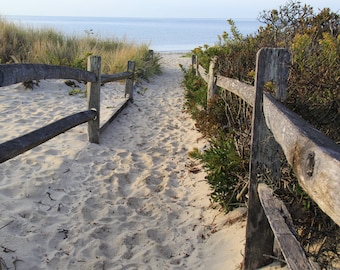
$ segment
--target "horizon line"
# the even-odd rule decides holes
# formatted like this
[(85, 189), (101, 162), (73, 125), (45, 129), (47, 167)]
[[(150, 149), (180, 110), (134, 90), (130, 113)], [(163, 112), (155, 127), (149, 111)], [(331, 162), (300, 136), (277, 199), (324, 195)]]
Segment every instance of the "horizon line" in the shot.
[(147, 16), (143, 17), (133, 16), (101, 16), (81, 15), (77, 15), (73, 16), (69, 15), (24, 15), (20, 14), (12, 15), (14, 14), (9, 15), (1, 14), (0, 12), (0, 18), (3, 17), (41, 17), (48, 18), (46, 17), (73, 18), (109, 18), (130, 19), (200, 19), (205, 20), (203, 19), (210, 20), (208, 19), (229, 20), (229, 19), (236, 20), (257, 20), (257, 16), (256, 18), (246, 17), (194, 17), (155, 17)]

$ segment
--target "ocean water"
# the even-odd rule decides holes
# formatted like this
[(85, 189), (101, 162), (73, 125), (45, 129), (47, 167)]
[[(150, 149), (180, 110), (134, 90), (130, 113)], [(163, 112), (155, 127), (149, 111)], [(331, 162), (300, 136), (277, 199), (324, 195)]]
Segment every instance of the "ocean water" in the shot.
[[(90, 35), (101, 38), (113, 38), (124, 39), (141, 44), (148, 44), (151, 49), (160, 52), (189, 51), (199, 46), (208, 45), (214, 45), (218, 40), (218, 35), (222, 35), (223, 31), (229, 32), (230, 28), (227, 19), (213, 19), (157, 18), (118, 18), (96, 17), (67, 17), (33, 16), (6, 16), (5, 19), (28, 27), (45, 28), (51, 28), (69, 35), (77, 35), (81, 36)], [(255, 19), (234, 20), (240, 32), (244, 35), (255, 33), (261, 24)]]

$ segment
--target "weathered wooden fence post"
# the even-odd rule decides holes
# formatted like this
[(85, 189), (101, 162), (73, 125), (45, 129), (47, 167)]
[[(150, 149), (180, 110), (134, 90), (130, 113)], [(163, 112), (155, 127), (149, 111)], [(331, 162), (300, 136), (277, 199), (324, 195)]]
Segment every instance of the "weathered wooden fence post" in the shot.
[(128, 61), (127, 70), (128, 72), (132, 72), (132, 75), (128, 78), (126, 79), (125, 94), (125, 98), (127, 94), (128, 96), (129, 94), (129, 100), (132, 101), (133, 101), (133, 87), (134, 83), (135, 69), (135, 62), (133, 61)]
[(271, 81), (276, 82), (277, 96), (280, 100), (284, 100), (289, 71), (290, 57), (288, 50), (282, 49), (262, 48), (257, 54), (256, 64), (255, 95), (255, 100), (253, 108), (252, 133), (252, 144), (250, 166), (249, 201), (248, 204), (248, 214), (246, 232), (246, 240), (244, 266), (244, 270), (252, 270), (270, 263), (270, 259), (267, 255), (271, 256), (273, 252), (274, 236), (259, 199), (258, 192), (258, 183), (264, 175), (264, 171), (269, 171), (270, 177), (278, 181), (280, 170), (280, 162), (281, 150), (279, 146), (275, 141), (270, 131), (267, 127), (263, 111), (263, 89), (266, 82)]
[(99, 136), (100, 114), (100, 98), (101, 76), (101, 56), (89, 56), (88, 60), (87, 69), (95, 74), (97, 78), (97, 82), (87, 82), (87, 94), (88, 108), (89, 110), (93, 109), (97, 111), (97, 115), (95, 119), (88, 122), (88, 130), (89, 142), (94, 143), (99, 143)]
[(217, 57), (215, 57), (211, 60), (209, 68), (208, 82), (207, 99), (208, 111), (209, 109), (209, 104), (212, 98), (213, 99), (218, 93), (218, 89), (216, 85), (215, 66), (217, 61)]
[(152, 50), (148, 50), (148, 60), (153, 60), (154, 56), (154, 51)]
[(196, 76), (199, 76), (199, 73), (198, 68), (199, 70), (198, 56), (194, 54), (192, 56), (192, 69), (196, 70), (195, 71)]

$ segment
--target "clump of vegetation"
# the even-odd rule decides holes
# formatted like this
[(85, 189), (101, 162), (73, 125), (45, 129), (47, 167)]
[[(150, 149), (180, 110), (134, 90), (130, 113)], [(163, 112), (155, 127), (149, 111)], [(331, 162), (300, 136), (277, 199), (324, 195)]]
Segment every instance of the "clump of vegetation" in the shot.
[[(336, 142), (340, 143), (340, 116), (339, 112), (340, 98), (340, 15), (326, 8), (315, 14), (313, 8), (296, 1), (291, 1), (280, 8), (261, 12), (258, 19), (265, 24), (252, 35), (242, 36), (232, 20), (228, 20), (230, 27), (230, 34), (223, 32), (215, 45), (195, 48), (192, 52), (197, 55), (201, 66), (208, 70), (210, 60), (217, 55), (217, 72), (224, 76), (234, 78), (250, 84), (254, 84), (256, 52), (263, 47), (285, 47), (292, 53), (292, 63), (288, 86), (288, 95), (286, 106), (301, 116)], [(217, 115), (211, 115), (207, 108), (205, 96), (207, 87), (191, 70), (184, 70), (187, 102), (186, 107), (192, 114), (198, 127), (210, 142), (210, 149), (202, 153), (196, 150), (191, 153), (192, 157), (200, 159), (206, 168), (208, 174), (207, 179), (212, 188), (212, 200), (217, 201), (228, 211), (237, 205), (246, 203), (245, 188), (248, 177), (248, 162), (250, 154), (251, 116), (252, 109), (237, 97), (220, 89), (219, 97), (213, 100), (212, 110)], [(313, 257), (324, 268), (332, 268), (340, 258), (339, 246), (340, 232), (339, 227), (326, 215), (318, 207), (301, 188), (288, 165), (282, 167), (282, 175), (280, 183), (272, 183), (276, 193), (286, 204), (292, 214), (296, 228), (299, 234), (299, 239), (308, 255)]]
[[(182, 67), (184, 74), (184, 82), (186, 89), (185, 95), (186, 99), (185, 107), (191, 114), (196, 123), (197, 128), (209, 142), (209, 148), (203, 152), (195, 149), (189, 153), (190, 157), (200, 160), (204, 165), (207, 172), (207, 180), (212, 190), (211, 197), (212, 202), (220, 204), (227, 211), (228, 211), (245, 204), (246, 200), (245, 196), (248, 176), (247, 175), (249, 151), (251, 108), (243, 102), (239, 102), (235, 96), (231, 95), (227, 92), (221, 92), (207, 104), (207, 84), (201, 77), (197, 76), (192, 69), (187, 70)], [(226, 108), (226, 104), (234, 103), (236, 105)], [(248, 126), (249, 131), (245, 133), (245, 126)]]
[(25, 89), (30, 89), (32, 90), (35, 86), (39, 86), (40, 81), (38, 80), (32, 80), (34, 81), (29, 81), (23, 82), (23, 85)]
[(86, 69), (88, 56), (93, 55), (100, 55), (102, 59), (102, 73), (112, 74), (126, 71), (128, 61), (132, 60), (136, 62), (136, 70), (143, 69), (143, 74), (137, 73), (137, 75), (143, 75), (144, 79), (160, 72), (159, 56), (156, 55), (151, 58), (148, 46), (145, 44), (140, 45), (126, 40), (108, 39), (100, 39), (94, 36), (88, 30), (87, 34), (81, 37), (64, 35), (63, 33), (48, 28), (42, 29), (38, 29), (27, 27), (10, 22), (0, 18), (0, 55), (1, 63), (11, 63), (15, 62), (24, 63), (37, 63), (68, 66), (75, 68)]
[(68, 93), (71, 96), (80, 95), (84, 97), (86, 97), (86, 92), (87, 94), (86, 90), (80, 89), (81, 88), (76, 88), (72, 87), (71, 91), (70, 89)]
[(205, 166), (207, 173), (208, 173), (206, 178), (212, 189), (211, 196), (211, 201), (218, 203), (227, 211), (231, 210), (243, 204), (238, 198), (247, 182), (242, 174), (245, 168), (241, 168), (243, 164), (239, 156), (237, 155), (233, 138), (229, 138), (225, 140), (218, 139), (210, 140), (210, 147), (203, 153), (196, 149), (195, 149), (189, 153), (190, 157), (201, 160)]
[(197, 117), (199, 113), (205, 109), (206, 109), (207, 101), (207, 96), (206, 92), (207, 86), (206, 82), (200, 77), (195, 75), (195, 71), (193, 69), (187, 70), (182, 66), (181, 67), (181, 68), (184, 74), (184, 82), (183, 80), (184, 85), (187, 90), (185, 93), (185, 97), (186, 99), (185, 103), (185, 107), (190, 111), (194, 119), (197, 120)]

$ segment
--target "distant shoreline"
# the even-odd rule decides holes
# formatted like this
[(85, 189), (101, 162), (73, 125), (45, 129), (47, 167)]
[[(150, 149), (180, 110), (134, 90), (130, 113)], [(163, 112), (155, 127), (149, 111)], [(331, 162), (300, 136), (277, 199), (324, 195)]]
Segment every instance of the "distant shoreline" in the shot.
[(72, 16), (45, 16), (41, 15), (37, 16), (33, 15), (4, 15), (0, 13), (0, 17), (7, 18), (13, 18), (22, 17), (33, 18), (37, 17), (44, 18), (75, 18), (79, 19), (81, 18), (102, 19), (129, 19), (158, 20), (182, 20), (180, 19), (187, 20), (222, 20), (226, 21), (227, 19), (231, 19), (237, 21), (257, 21), (257, 18), (233, 18), (227, 17), (223, 18), (215, 17), (217, 18), (211, 17), (212, 18), (191, 17), (108, 17), (88, 16), (76, 16), (78, 15)]

